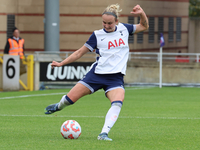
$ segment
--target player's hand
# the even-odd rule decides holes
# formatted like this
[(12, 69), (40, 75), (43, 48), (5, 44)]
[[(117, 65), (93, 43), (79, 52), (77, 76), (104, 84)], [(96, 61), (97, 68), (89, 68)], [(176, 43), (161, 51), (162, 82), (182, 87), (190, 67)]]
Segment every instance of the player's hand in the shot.
[(62, 66), (61, 63), (55, 62), (57, 61), (52, 61), (52, 62), (51, 66), (53, 70), (54, 67), (58, 67)]
[(144, 13), (143, 9), (139, 6), (141, 5), (136, 5), (133, 9), (133, 11), (129, 12), (135, 16), (139, 16), (140, 14)]

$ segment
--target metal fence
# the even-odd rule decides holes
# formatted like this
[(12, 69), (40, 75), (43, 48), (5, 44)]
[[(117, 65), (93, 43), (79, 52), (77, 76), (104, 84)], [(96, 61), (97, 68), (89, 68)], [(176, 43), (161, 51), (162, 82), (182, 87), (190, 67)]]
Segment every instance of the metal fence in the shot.
[[(199, 63), (200, 59), (200, 53), (162, 53), (162, 57), (163, 61), (184, 62), (195, 62)], [(48, 61), (50, 60), (61, 61), (63, 60), (73, 53), (75, 51), (70, 51), (68, 52), (35, 52), (35, 61)], [(150, 60), (159, 62), (160, 58), (160, 53), (158, 52), (130, 52), (129, 55), (129, 61), (138, 60)], [(96, 53), (88, 52), (81, 58), (79, 59), (82, 61), (95, 61), (95, 59), (97, 55)]]
[[(162, 57), (163, 61), (168, 61), (172, 60), (170, 61), (183, 62), (195, 62), (199, 63), (200, 59), (200, 53), (162, 53)], [(155, 60), (159, 62), (160, 58), (160, 53), (158, 52), (159, 53), (153, 52), (130, 52), (129, 55), (129, 61), (133, 60), (134, 59), (140, 59)]]

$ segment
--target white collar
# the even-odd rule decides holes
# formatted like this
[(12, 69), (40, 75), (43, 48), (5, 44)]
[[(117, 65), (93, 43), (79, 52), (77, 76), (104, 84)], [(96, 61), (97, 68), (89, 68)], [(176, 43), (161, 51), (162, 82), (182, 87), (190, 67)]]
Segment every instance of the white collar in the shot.
[(18, 41), (19, 41), (19, 36), (17, 39), (14, 35), (13, 38), (14, 39)]

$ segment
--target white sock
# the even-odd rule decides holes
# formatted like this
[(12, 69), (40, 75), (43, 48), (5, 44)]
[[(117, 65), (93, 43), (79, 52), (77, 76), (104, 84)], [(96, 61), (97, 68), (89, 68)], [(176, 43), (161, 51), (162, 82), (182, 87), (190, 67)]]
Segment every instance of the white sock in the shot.
[(74, 102), (66, 95), (64, 95), (61, 99), (58, 106), (58, 109), (62, 109), (69, 105), (74, 104)]
[(105, 120), (104, 126), (103, 127), (101, 133), (106, 133), (108, 134), (110, 130), (113, 126), (117, 120), (120, 112), (121, 111), (122, 103), (121, 101), (114, 101), (113, 103), (112, 101), (111, 107), (107, 113)]

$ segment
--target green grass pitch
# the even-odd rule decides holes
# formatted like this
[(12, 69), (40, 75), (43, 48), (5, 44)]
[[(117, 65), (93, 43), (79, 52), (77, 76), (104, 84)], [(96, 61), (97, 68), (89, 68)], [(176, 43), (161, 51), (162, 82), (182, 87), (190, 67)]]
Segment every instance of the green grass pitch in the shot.
[[(74, 150), (200, 150), (200, 88), (166, 87), (161, 88), (155, 87), (131, 87), (126, 89), (125, 98), (119, 118), (109, 133), (109, 137), (113, 139), (113, 142), (103, 141), (98, 141), (97, 137), (103, 127), (105, 115), (110, 107), (110, 102), (105, 96), (103, 91), (101, 90), (91, 95), (86, 96), (80, 99), (77, 103), (51, 115), (44, 115), (44, 108), (50, 104), (59, 102), (61, 97), (70, 90), (67, 89), (35, 91), (31, 92), (27, 91), (13, 92), (4, 92), (0, 93), (0, 150), (43, 150), (50, 149), (59, 150), (63, 149)], [(64, 139), (60, 133), (60, 128), (62, 123), (70, 119), (76, 120), (81, 125), (82, 133), (78, 140), (74, 140)]]

